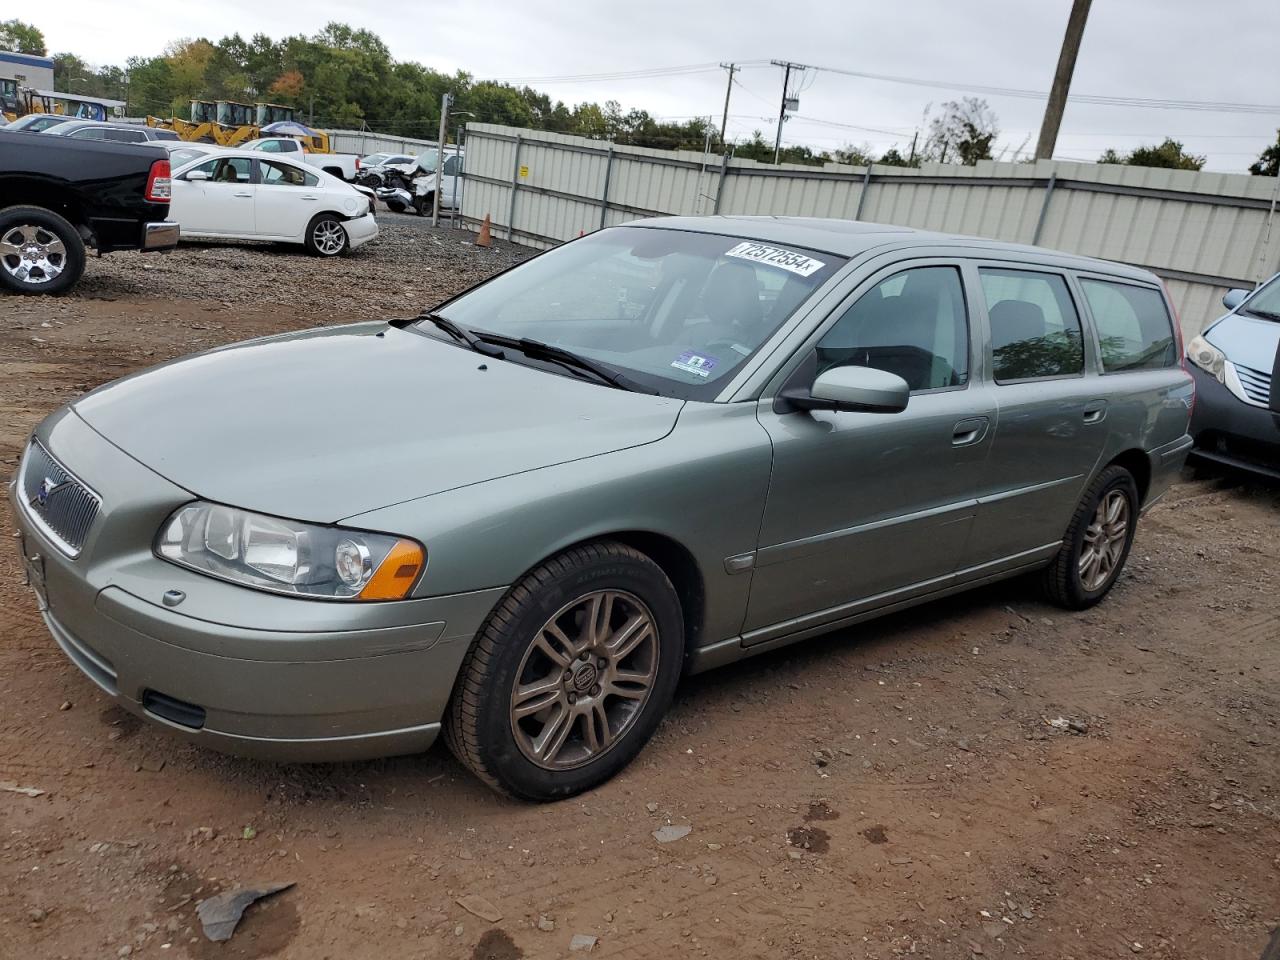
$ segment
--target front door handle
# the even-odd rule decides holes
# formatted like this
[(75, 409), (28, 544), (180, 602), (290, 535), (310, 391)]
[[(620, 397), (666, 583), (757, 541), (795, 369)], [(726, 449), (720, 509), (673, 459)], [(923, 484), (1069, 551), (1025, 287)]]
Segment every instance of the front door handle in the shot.
[(313, 201), (318, 200), (318, 196), (314, 195), (304, 195), (299, 198), (305, 201)]
[(961, 420), (956, 423), (953, 431), (952, 446), (964, 446), (979, 443), (985, 436), (989, 423), (989, 417), (973, 417)]
[(250, 192), (238, 192), (232, 195), (238, 198), (250, 198), (254, 195)]
[(1108, 405), (1106, 400), (1098, 400), (1090, 401), (1085, 407), (1082, 416), (1084, 423), (1089, 424), (1100, 423), (1105, 419)]

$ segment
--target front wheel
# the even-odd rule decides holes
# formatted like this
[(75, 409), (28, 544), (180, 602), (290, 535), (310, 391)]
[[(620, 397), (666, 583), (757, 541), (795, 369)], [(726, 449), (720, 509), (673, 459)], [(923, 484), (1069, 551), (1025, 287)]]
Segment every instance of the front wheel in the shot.
[(463, 662), (444, 721), (445, 741), (456, 757), (491, 787), (518, 798), (541, 801), (565, 798), (602, 783), (629, 763), (649, 739), (670, 704), (682, 667), (684, 645), (682, 609), (670, 580), (649, 557), (618, 542), (602, 541), (570, 549), (539, 566), (509, 590), (485, 624)]
[(341, 220), (335, 215), (322, 213), (313, 218), (308, 226), (304, 242), (308, 251), (314, 255), (324, 257), (334, 257), (343, 253), (348, 247), (348, 236)]
[(1085, 609), (1099, 602), (1112, 589), (1126, 561), (1135, 535), (1139, 504), (1137, 487), (1132, 474), (1124, 467), (1112, 465), (1101, 472), (1088, 487), (1075, 511), (1058, 554), (1043, 575), (1043, 588), (1052, 601), (1068, 609)]
[(20, 294), (57, 294), (67, 291), (78, 281), (84, 270), (86, 259), (84, 243), (75, 227), (63, 217), (49, 210), (34, 206), (15, 206), (0, 210), (0, 285)]

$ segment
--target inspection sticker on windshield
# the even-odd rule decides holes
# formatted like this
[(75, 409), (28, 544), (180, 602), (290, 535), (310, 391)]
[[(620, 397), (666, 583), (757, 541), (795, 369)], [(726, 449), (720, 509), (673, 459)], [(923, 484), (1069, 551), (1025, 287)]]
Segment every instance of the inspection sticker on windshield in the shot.
[(825, 263), (800, 253), (753, 242), (743, 242), (726, 252), (725, 256), (743, 259), (782, 269), (806, 277), (822, 269)]
[(716, 358), (703, 356), (691, 351), (685, 351), (670, 365), (674, 368), (704, 378), (708, 378), (718, 362)]

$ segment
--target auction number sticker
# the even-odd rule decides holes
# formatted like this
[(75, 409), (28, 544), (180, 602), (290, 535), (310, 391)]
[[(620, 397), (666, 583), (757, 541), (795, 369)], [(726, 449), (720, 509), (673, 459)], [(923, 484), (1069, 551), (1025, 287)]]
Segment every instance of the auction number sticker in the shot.
[(709, 378), (718, 361), (713, 357), (702, 356), (692, 351), (685, 351), (670, 365), (674, 368), (695, 375), (704, 379)]
[(827, 264), (804, 254), (754, 242), (743, 242), (726, 252), (725, 256), (737, 258), (772, 266), (806, 277), (822, 269)]

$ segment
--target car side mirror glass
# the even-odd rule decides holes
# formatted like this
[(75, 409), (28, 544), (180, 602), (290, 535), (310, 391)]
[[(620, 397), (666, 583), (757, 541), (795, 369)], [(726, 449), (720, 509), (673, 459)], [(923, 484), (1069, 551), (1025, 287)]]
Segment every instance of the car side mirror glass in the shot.
[(206, 181), (210, 180), (210, 176), (207, 171), (197, 170), (193, 170), (185, 175), (182, 179), (190, 181)]
[(1230, 290), (1222, 297), (1222, 303), (1225, 308), (1229, 310), (1234, 310), (1248, 297), (1249, 291), (1243, 289), (1235, 288)]
[(797, 388), (784, 391), (783, 398), (798, 409), (893, 413), (901, 412), (907, 408), (910, 394), (909, 384), (902, 378), (889, 372), (870, 367), (847, 365), (831, 368), (818, 375), (809, 389)]

